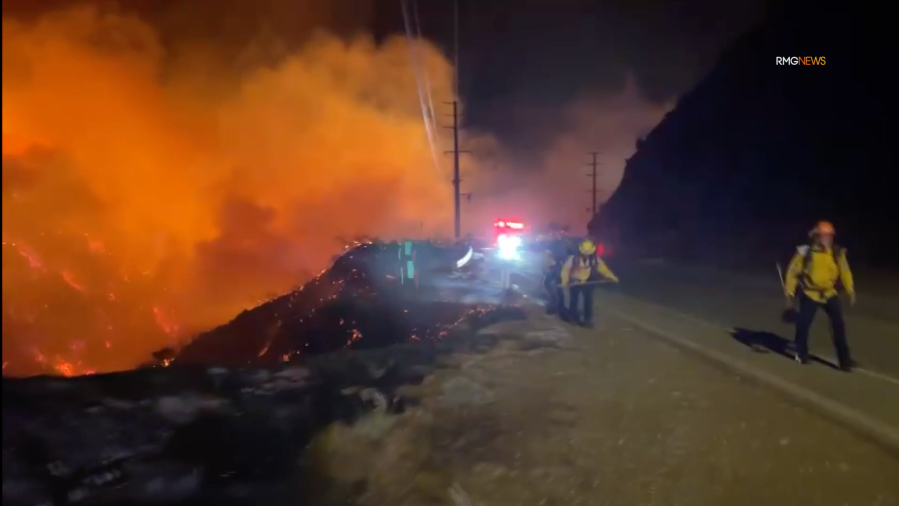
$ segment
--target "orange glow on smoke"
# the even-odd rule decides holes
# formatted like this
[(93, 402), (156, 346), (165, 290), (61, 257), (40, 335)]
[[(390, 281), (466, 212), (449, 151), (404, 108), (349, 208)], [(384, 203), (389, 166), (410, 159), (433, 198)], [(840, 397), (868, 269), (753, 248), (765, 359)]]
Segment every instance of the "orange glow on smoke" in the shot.
[[(346, 41), (322, 34), (271, 66), (249, 65), (239, 72), (221, 70), (214, 47), (192, 54), (189, 66), (162, 47), (152, 27), (135, 18), (76, 7), (26, 22), (3, 18), (3, 374), (82, 374), (133, 367), (163, 346), (174, 346), (198, 331), (228, 321), (241, 310), (299, 284), (324, 267), (350, 236), (398, 237), (450, 231), (451, 193), (445, 167), (436, 168), (424, 126), (406, 39), (391, 39), (378, 46), (367, 37)], [(451, 99), (451, 67), (434, 47), (420, 44), (435, 102)], [(84, 347), (70, 349), (69, 342), (84, 340)], [(196, 54), (215, 55), (207, 62)]]
[(73, 275), (67, 271), (63, 271), (61, 274), (62, 278), (66, 281), (67, 284), (77, 291), (84, 292), (84, 287), (77, 283), (74, 279)]

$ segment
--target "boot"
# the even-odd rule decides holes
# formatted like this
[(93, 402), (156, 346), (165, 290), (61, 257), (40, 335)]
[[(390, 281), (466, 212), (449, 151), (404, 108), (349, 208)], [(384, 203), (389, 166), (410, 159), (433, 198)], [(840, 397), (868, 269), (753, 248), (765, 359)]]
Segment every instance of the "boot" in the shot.
[(850, 372), (854, 369), (857, 368), (857, 364), (854, 360), (850, 359), (846, 359), (840, 363), (837, 367), (843, 372)]

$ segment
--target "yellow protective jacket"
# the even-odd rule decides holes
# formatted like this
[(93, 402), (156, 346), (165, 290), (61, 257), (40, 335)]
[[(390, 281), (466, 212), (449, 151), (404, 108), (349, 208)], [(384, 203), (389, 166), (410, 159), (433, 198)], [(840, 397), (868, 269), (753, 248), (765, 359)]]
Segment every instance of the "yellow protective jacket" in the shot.
[[(795, 296), (797, 286), (801, 288), (804, 294), (816, 302), (823, 303), (837, 295), (836, 286), (838, 279), (849, 296), (854, 298), (855, 292), (853, 277), (846, 256), (846, 250), (840, 247), (835, 258), (834, 251), (818, 246), (812, 247), (811, 252), (808, 251), (809, 246), (799, 246), (785, 273), (785, 287), (786, 295), (790, 297)], [(811, 254), (811, 258), (806, 259), (807, 254)]]
[[(591, 266), (591, 257), (580, 255), (570, 255), (562, 267), (561, 275), (562, 285), (568, 285), (571, 283), (584, 283), (592, 278), (594, 272)], [(595, 257), (595, 272), (607, 279), (617, 282), (619, 280), (615, 275), (599, 257)]]

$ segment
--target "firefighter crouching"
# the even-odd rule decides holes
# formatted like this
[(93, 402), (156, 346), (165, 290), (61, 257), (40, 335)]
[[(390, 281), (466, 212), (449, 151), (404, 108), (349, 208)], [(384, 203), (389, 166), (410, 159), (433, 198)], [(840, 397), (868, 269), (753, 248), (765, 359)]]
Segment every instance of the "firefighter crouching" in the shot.
[[(580, 243), (577, 253), (568, 257), (561, 269), (561, 276), (562, 286), (570, 288), (570, 299), (567, 313), (572, 322), (589, 328), (593, 326), (593, 299), (596, 281), (601, 277), (617, 283), (619, 279), (609, 269), (601, 259), (597, 257), (595, 244), (590, 239), (585, 239)], [(583, 318), (580, 317), (578, 304), (581, 298), (584, 302)]]
[(557, 314), (564, 317), (565, 310), (564, 303), (564, 293), (561, 284), (561, 270), (567, 256), (566, 246), (563, 241), (558, 240), (550, 241), (550, 245), (545, 254), (543, 270), (544, 276), (543, 283), (547, 296), (546, 313), (550, 315)]
[(836, 288), (839, 280), (848, 296), (852, 306), (856, 299), (853, 278), (846, 256), (846, 250), (834, 244), (835, 229), (831, 223), (822, 220), (809, 233), (810, 241), (808, 245), (797, 247), (797, 251), (790, 263), (786, 273), (784, 286), (787, 298), (788, 309), (798, 302), (798, 311), (794, 341), (796, 361), (802, 364), (808, 363), (808, 339), (811, 326), (817, 310), (821, 308), (829, 317), (832, 329), (832, 337), (840, 370), (849, 371), (854, 365), (847, 342), (845, 325), (842, 307)]

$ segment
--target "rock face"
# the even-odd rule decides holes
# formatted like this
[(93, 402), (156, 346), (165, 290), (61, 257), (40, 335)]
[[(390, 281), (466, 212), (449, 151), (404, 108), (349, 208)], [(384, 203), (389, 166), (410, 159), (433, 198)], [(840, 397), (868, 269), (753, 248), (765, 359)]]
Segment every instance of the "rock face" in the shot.
[[(704, 260), (711, 258), (751, 262), (785, 252), (804, 240), (805, 233), (819, 218), (834, 221), (840, 242), (850, 250), (853, 260), (873, 264), (896, 262), (897, 234), (889, 232), (899, 218), (891, 185), (885, 183), (896, 166), (895, 148), (890, 145), (892, 121), (885, 112), (896, 84), (885, 58), (887, 45), (887, 1), (870, 2), (850, 8), (801, 0), (772, 6), (761, 25), (741, 37), (722, 56), (719, 63), (638, 146), (637, 152), (628, 162), (622, 184), (593, 225), (593, 232), (630, 252)], [(777, 56), (824, 56), (825, 66), (776, 66)]]

